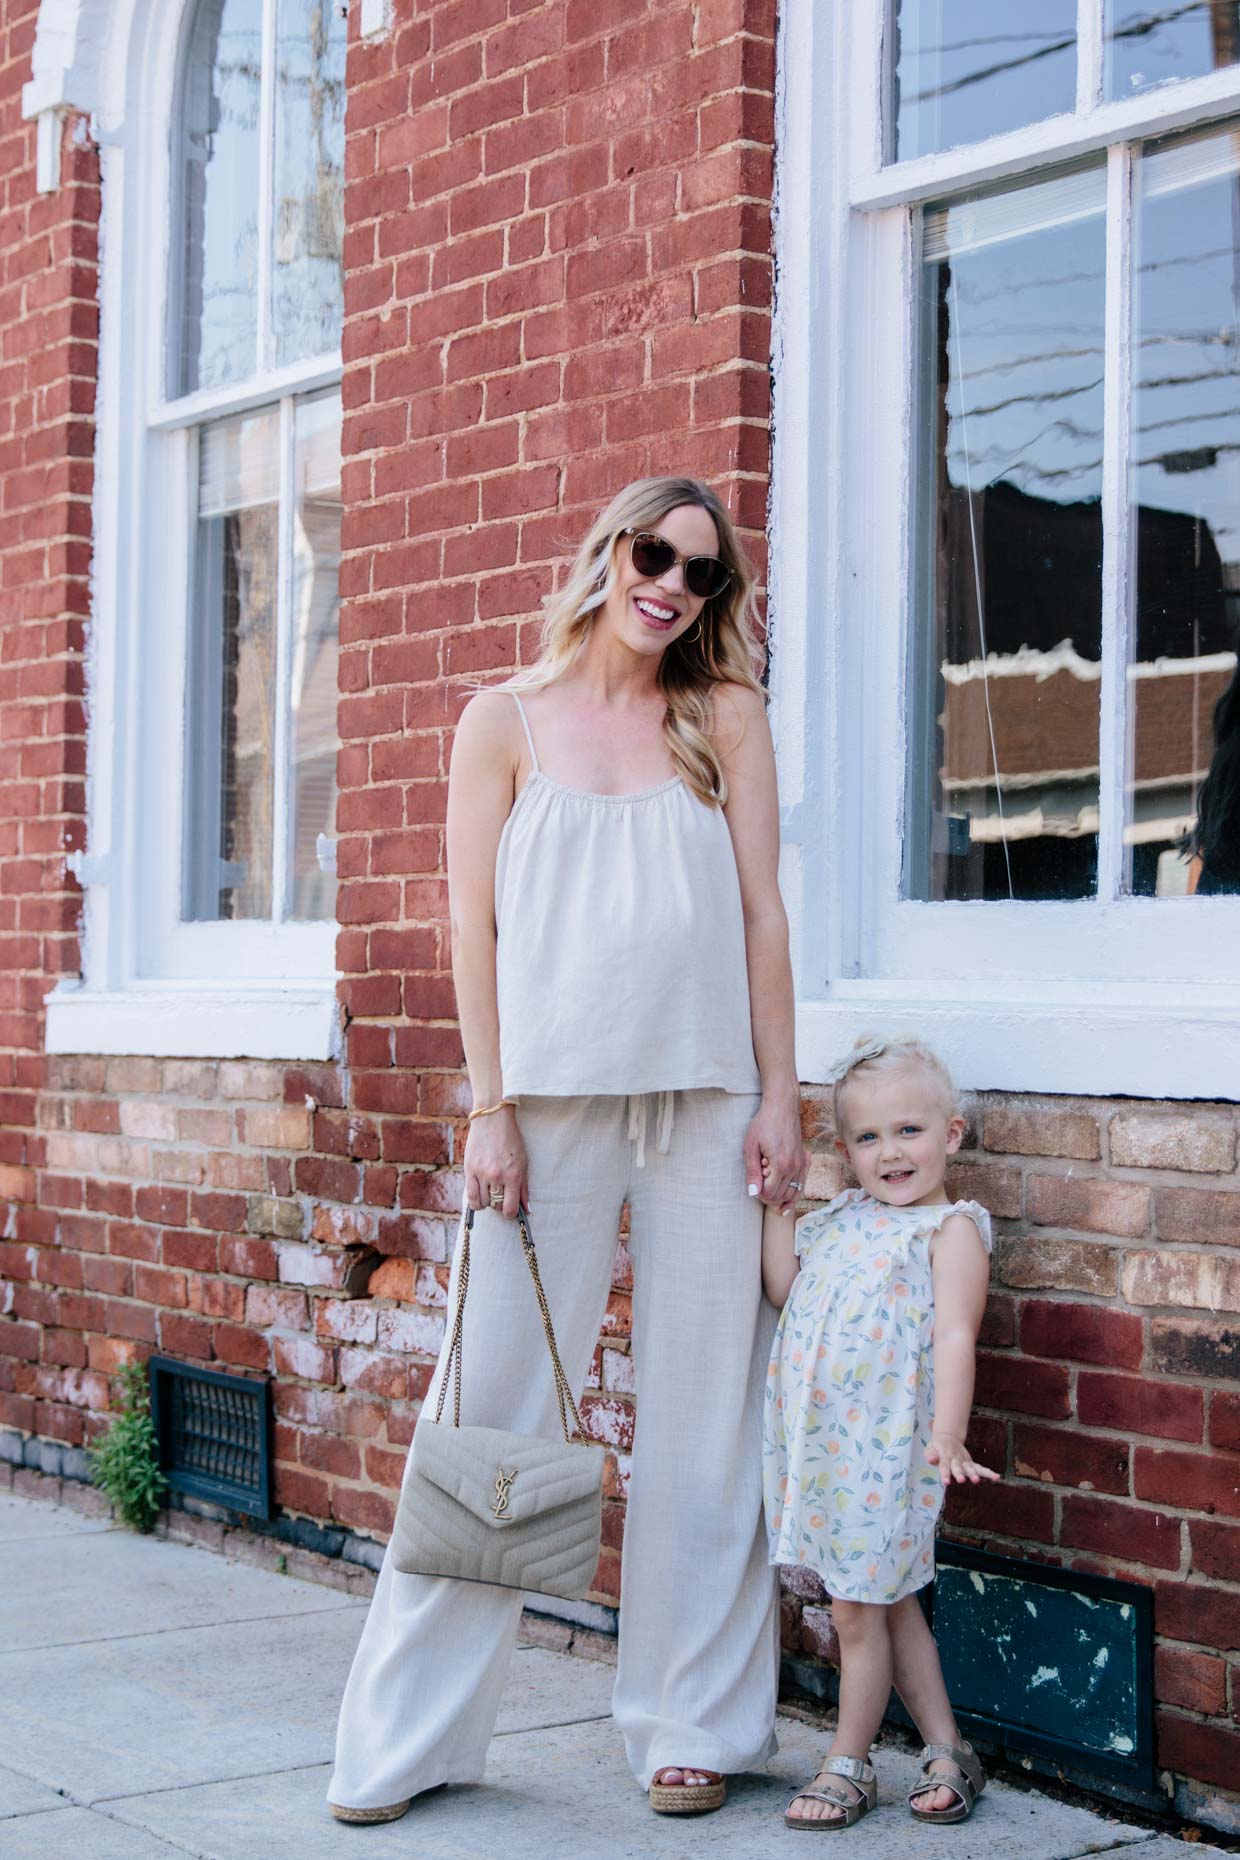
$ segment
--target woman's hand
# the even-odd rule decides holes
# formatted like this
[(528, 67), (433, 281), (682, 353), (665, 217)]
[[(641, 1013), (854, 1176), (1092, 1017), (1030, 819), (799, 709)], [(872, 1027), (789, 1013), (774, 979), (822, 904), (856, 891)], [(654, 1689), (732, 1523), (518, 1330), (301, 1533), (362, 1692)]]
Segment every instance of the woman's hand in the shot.
[(777, 1100), (764, 1096), (746, 1134), (743, 1152), (749, 1194), (785, 1214), (790, 1214), (802, 1190), (806, 1172), (807, 1157), (801, 1135), (799, 1093), (791, 1093)]
[[(475, 1211), (492, 1208), (508, 1219), (515, 1219), (520, 1204), (529, 1205), (526, 1151), (513, 1106), (506, 1107), (470, 1122), (464, 1157), (466, 1204)], [(491, 1199), (493, 1195), (502, 1197), (502, 1204)]]
[(983, 1480), (998, 1481), (1000, 1477), (998, 1473), (974, 1461), (963, 1439), (959, 1435), (932, 1428), (931, 1442), (927, 1450), (927, 1459), (939, 1468), (942, 1485), (947, 1486), (954, 1482), (976, 1484)]

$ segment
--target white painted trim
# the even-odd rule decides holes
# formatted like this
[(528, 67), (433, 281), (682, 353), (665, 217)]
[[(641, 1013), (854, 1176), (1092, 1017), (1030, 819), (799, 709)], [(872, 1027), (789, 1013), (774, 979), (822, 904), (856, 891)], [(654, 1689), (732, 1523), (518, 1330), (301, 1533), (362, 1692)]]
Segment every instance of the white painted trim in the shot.
[(393, 9), (392, 0), (361, 0), (360, 27), (360, 36), (364, 39), (373, 39), (383, 36), (390, 31), (393, 23)]
[(796, 1026), (798, 1077), (806, 1083), (827, 1083), (830, 1067), (862, 1033), (916, 1029), (941, 1053), (960, 1089), (1181, 1099), (1240, 1098), (1240, 1003), (1234, 991), (1110, 989), (1036, 992), (1014, 988), (990, 1000), (979, 998), (980, 991), (868, 982), (862, 985), (838, 984), (830, 1001), (798, 1004)]
[(1111, 902), (1123, 894), (1125, 788), (1132, 763), (1125, 747), (1129, 731), (1129, 679), (1134, 533), (1128, 461), (1132, 380), (1132, 146), (1121, 142), (1109, 149), (1107, 179), (1102, 507), (1101, 682), (1099, 697), (1099, 794), (1098, 883), (1100, 899)]
[(56, 107), (40, 110), (36, 119), (36, 189), (39, 194), (52, 194), (59, 190), (61, 168), (61, 148), (64, 124), (64, 113)]
[[(1199, 125), (1240, 109), (1240, 65), (1232, 65), (1200, 77), (1169, 82), (1134, 97), (1102, 104), (1086, 113), (1059, 115), (979, 142), (856, 174), (850, 196), (853, 207), (875, 210), (975, 188), (992, 181), (1023, 175), (1040, 164), (1071, 162), (1121, 140), (1134, 140)], [(800, 36), (800, 20), (785, 22), (785, 36)]]
[(135, 986), (119, 992), (94, 992), (62, 982), (46, 999), (46, 1049), (49, 1053), (139, 1055), (158, 1057), (244, 1058), (279, 1060), (328, 1060), (340, 1051), (340, 1019), (333, 980), (326, 978), (316, 984), (260, 989), (214, 986)]
[(32, 77), (22, 89), (23, 117), (30, 119), (49, 109), (76, 107), (88, 112), (96, 109), (103, 50), (110, 33), (116, 0), (41, 0), (32, 57)]
[(340, 383), (343, 371), (340, 355), (336, 354), (271, 369), (240, 382), (206, 389), (172, 399), (160, 395), (153, 401), (146, 425), (153, 431), (169, 431), (199, 425), (208, 420), (245, 413), (292, 395), (306, 395)]
[(1105, 0), (1078, 0), (1077, 23), (1077, 72), (1076, 105), (1077, 113), (1083, 115), (1098, 107), (1102, 101), (1105, 69), (1104, 16)]

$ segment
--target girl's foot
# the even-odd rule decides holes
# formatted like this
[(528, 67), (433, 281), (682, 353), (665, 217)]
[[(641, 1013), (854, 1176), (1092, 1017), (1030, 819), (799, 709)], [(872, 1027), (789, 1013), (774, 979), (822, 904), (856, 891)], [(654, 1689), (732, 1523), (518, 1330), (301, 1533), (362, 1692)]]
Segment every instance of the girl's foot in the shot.
[[(940, 1787), (910, 1797), (910, 1804), (922, 1812), (940, 1812), (949, 1809), (955, 1805), (957, 1798), (954, 1790), (944, 1787)], [(946, 1773), (956, 1768), (948, 1759), (934, 1759), (928, 1766), (929, 1774)]]
[[(985, 1789), (985, 1775), (976, 1753), (970, 1744), (939, 1743), (926, 1745), (921, 1752), (921, 1773), (908, 1798), (914, 1816), (927, 1821), (956, 1822), (969, 1819), (978, 1795)], [(932, 1786), (936, 1776), (942, 1776), (945, 1786), (936, 1788)]]
[(877, 1799), (876, 1775), (868, 1762), (845, 1756), (833, 1756), (828, 1758), (807, 1789), (794, 1798), (785, 1814), (785, 1824), (790, 1827), (812, 1826), (818, 1823), (838, 1823), (849, 1827), (873, 1808)]

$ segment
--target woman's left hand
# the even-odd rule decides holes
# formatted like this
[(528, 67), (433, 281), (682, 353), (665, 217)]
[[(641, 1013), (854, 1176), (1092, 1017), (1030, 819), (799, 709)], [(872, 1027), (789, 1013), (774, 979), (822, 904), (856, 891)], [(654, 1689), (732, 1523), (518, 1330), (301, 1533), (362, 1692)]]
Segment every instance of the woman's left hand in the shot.
[(789, 1215), (802, 1191), (806, 1173), (807, 1155), (801, 1136), (799, 1092), (778, 1101), (764, 1097), (747, 1131), (743, 1152), (749, 1194)]

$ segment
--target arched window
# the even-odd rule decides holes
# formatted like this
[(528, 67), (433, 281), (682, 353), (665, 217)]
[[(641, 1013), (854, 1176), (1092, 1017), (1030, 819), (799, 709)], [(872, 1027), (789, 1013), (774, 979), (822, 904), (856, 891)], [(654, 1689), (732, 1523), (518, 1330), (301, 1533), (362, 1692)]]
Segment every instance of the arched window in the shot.
[[(174, 143), (180, 226), (179, 269), (169, 288), (168, 369), (171, 396), (216, 394), (219, 414), (197, 427), (197, 521), (193, 545), (182, 912), (185, 921), (314, 919), (331, 915), (334, 889), (321, 855), (333, 832), (337, 623), (335, 592), (339, 555), (339, 396), (298, 393), (297, 371), (339, 350), (342, 307), (344, 20), (330, 0), (198, 0), (188, 32)], [(263, 406), (224, 411), (233, 396), (248, 400), (269, 381), (272, 395)]]
[[(99, 66), (126, 71), (125, 96), (101, 99), (103, 203), (90, 849), (82, 874), (108, 908), (88, 911), (84, 985), (51, 997), (48, 1040), (52, 1049), (325, 1057), (334, 1029), (334, 839), (340, 525), (340, 405), (346, 17), (341, 0), (192, 0), (180, 7), (115, 7), (111, 36), (129, 29), (128, 57)], [(108, 141), (107, 118), (134, 126), (129, 147)]]

